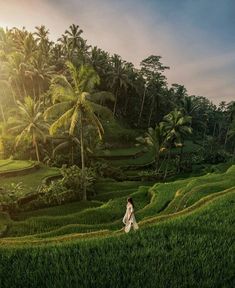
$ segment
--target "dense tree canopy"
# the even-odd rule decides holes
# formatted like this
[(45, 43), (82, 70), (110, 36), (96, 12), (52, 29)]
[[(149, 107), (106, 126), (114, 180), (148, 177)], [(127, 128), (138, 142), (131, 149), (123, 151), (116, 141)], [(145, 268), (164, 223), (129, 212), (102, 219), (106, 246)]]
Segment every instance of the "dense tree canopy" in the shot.
[[(71, 136), (78, 140), (82, 122), (78, 118), (83, 115), (85, 123), (94, 124), (100, 136), (103, 132), (103, 127), (108, 129), (107, 120), (104, 116), (113, 114), (113, 121), (117, 121), (126, 127), (143, 131), (151, 127), (155, 128), (159, 123), (167, 120), (166, 115), (181, 115), (191, 120), (190, 125), (193, 131), (193, 138), (202, 142), (205, 148), (211, 136), (222, 147), (232, 153), (234, 145), (233, 130), (235, 115), (235, 101), (229, 103), (221, 102), (217, 108), (207, 97), (192, 95), (188, 95), (187, 89), (182, 84), (174, 84), (170, 86), (164, 73), (169, 67), (163, 65), (161, 55), (152, 55), (142, 60), (139, 67), (135, 67), (132, 63), (127, 62), (118, 55), (111, 55), (107, 52), (97, 47), (91, 47), (83, 37), (83, 32), (79, 26), (72, 24), (56, 42), (50, 41), (49, 36), (49, 30), (43, 25), (35, 28), (33, 33), (28, 31), (24, 28), (0, 29), (0, 112), (2, 131), (6, 131), (12, 116), (12, 111), (25, 108), (25, 113), (27, 112), (26, 101), (30, 97), (36, 107), (40, 107), (40, 115), (47, 115), (47, 124), (51, 132), (59, 129), (62, 139), (66, 135), (70, 140)], [(37, 158), (42, 160), (44, 156), (54, 149), (58, 143), (49, 148), (37, 152)], [(38, 150), (42, 139), (34, 134), (33, 146)], [(20, 135), (24, 130), (17, 126), (19, 128), (16, 134)], [(91, 128), (85, 130), (86, 134), (93, 133)], [(48, 137), (47, 143), (55, 141)], [(49, 130), (43, 133), (49, 134)]]

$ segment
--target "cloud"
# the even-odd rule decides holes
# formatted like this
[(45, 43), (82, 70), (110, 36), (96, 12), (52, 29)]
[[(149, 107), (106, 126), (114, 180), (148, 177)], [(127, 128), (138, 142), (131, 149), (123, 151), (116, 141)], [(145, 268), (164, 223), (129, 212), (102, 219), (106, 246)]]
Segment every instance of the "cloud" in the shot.
[[(228, 47), (224, 47), (214, 35), (215, 31), (210, 31), (212, 23), (216, 21), (215, 14), (218, 18), (220, 10), (227, 15), (229, 9), (222, 8), (221, 1), (216, 1), (215, 10), (211, 6), (211, 1), (197, 1), (198, 6), (192, 1), (180, 1), (177, 7), (174, 1), (164, 1), (168, 6), (161, 1), (118, 0), (72, 0), (68, 1), (56, 0), (10, 0), (6, 1), (0, 0), (1, 16), (0, 24), (12, 26), (25, 26), (29, 29), (33, 29), (37, 25), (44, 24), (49, 27), (53, 38), (57, 39), (71, 23), (79, 24), (84, 31), (84, 36), (90, 44), (98, 46), (110, 52), (119, 54), (125, 59), (138, 65), (141, 60), (152, 54), (161, 55), (163, 63), (172, 68), (166, 73), (169, 83), (179, 83), (185, 85), (190, 94), (202, 95), (208, 97), (217, 104), (222, 100), (230, 101), (234, 99), (235, 84), (233, 80), (235, 69), (235, 57), (234, 52), (230, 52)], [(206, 22), (201, 18), (208, 10), (214, 15), (211, 23)]]

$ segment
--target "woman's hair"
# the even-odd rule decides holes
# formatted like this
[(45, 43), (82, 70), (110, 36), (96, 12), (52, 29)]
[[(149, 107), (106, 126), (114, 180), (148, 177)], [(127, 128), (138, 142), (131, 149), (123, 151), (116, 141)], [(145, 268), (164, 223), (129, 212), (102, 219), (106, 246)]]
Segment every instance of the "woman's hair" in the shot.
[(134, 206), (134, 205), (132, 197), (129, 197), (127, 200), (128, 202), (132, 204), (133, 208)]

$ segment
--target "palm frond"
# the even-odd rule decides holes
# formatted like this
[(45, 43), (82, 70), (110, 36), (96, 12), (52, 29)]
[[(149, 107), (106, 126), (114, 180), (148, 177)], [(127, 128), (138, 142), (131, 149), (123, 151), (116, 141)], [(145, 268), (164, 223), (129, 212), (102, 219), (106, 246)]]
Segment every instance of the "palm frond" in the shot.
[(63, 126), (65, 126), (69, 121), (73, 114), (74, 108), (74, 107), (72, 108), (67, 111), (51, 125), (49, 131), (50, 135), (51, 135), (55, 134), (57, 130)]
[(115, 102), (115, 97), (112, 92), (100, 91), (102, 92), (97, 92), (92, 94), (89, 98), (89, 100), (90, 100), (94, 102), (102, 105), (108, 101), (113, 102)]
[(111, 110), (110, 109), (106, 107), (93, 102), (87, 100), (87, 104), (92, 108), (93, 112), (94, 112), (98, 115), (103, 119), (113, 119), (113, 115)]
[(69, 134), (72, 135), (74, 134), (74, 130), (78, 123), (79, 115), (81, 112), (77, 110), (79, 109), (74, 109), (70, 122)]
[(64, 102), (57, 103), (51, 106), (45, 110), (44, 114), (45, 120), (47, 120), (51, 117), (52, 118), (65, 113), (69, 108), (70, 110), (72, 106), (73, 107), (72, 103), (68, 101), (64, 101)]

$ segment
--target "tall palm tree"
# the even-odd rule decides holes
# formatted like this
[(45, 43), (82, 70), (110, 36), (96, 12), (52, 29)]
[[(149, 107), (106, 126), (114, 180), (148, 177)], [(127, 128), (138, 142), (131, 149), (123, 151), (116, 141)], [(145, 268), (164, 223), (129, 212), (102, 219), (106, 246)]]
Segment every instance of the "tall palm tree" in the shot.
[(68, 43), (70, 48), (73, 50), (78, 47), (79, 47), (82, 39), (81, 34), (82, 36), (83, 30), (77, 25), (73, 24), (71, 25), (70, 25), (68, 30), (65, 31), (65, 35), (67, 35), (68, 39)]
[(23, 54), (24, 56), (24, 62), (26, 63), (30, 63), (30, 62), (33, 58), (35, 54), (38, 49), (37, 45), (32, 33), (29, 33), (25, 38), (22, 44), (19, 49), (19, 52)]
[(166, 140), (170, 145), (175, 144), (175, 145), (179, 144), (183, 144), (184, 137), (192, 133), (192, 128), (190, 127), (191, 123), (191, 117), (186, 115), (186, 116), (180, 111), (176, 109), (165, 116), (164, 116), (163, 120), (161, 123), (162, 128), (165, 132), (166, 136)]
[(44, 120), (41, 108), (42, 103), (38, 102), (35, 102), (32, 98), (28, 96), (29, 97), (25, 97), (24, 102), (17, 101), (18, 110), (13, 123), (15, 127), (8, 129), (14, 133), (17, 133), (15, 147), (17, 147), (21, 141), (25, 140), (26, 136), (31, 138), (32, 145), (35, 150), (37, 161), (40, 161), (39, 140), (45, 140), (46, 136), (48, 132), (48, 124)]
[(6, 55), (8, 55), (12, 52), (13, 48), (13, 41), (11, 31), (7, 29), (5, 30), (2, 28), (0, 28), (0, 50), (2, 53), (1, 57), (6, 57)]
[[(101, 139), (104, 132), (103, 127), (97, 115), (101, 112), (110, 115), (109, 109), (92, 101), (92, 97), (97, 98), (99, 94), (103, 98), (105, 93), (94, 93), (95, 85), (99, 84), (99, 76), (91, 66), (82, 66), (78, 70), (71, 62), (67, 62), (66, 64), (72, 80), (72, 85), (66, 77), (60, 76), (54, 79), (51, 85), (51, 89), (53, 105), (46, 110), (45, 114), (46, 118), (53, 115), (57, 118), (50, 127), (50, 134), (55, 134), (57, 130), (63, 127), (68, 128), (68, 130), (70, 135), (75, 135), (77, 130), (80, 136), (81, 167), (82, 169), (82, 179), (81, 188), (83, 192), (83, 199), (87, 200), (86, 188), (84, 184), (85, 174), (85, 159), (84, 136), (84, 127), (87, 123), (91, 124), (95, 127), (98, 134)], [(107, 96), (110, 97), (110, 92)]]
[(115, 100), (113, 110), (113, 115), (117, 114), (116, 113), (117, 104), (119, 95), (122, 88), (125, 92), (126, 91), (129, 84), (129, 80), (125, 65), (125, 62), (121, 60), (121, 58), (119, 55), (115, 54), (111, 59), (112, 66), (112, 70), (108, 72), (108, 79), (110, 88), (114, 91), (115, 95)]
[(62, 45), (64, 50), (64, 52), (68, 60), (69, 60), (80, 65), (85, 63), (88, 57), (88, 50), (91, 46), (87, 45), (87, 41), (83, 39), (81, 35), (82, 35), (83, 32), (78, 25), (72, 24), (58, 40)]
[[(34, 58), (32, 62), (32, 74), (33, 72), (34, 85), (37, 86), (37, 94), (40, 98), (43, 92), (48, 89), (50, 81), (53, 76), (55, 72), (55, 66), (49, 65), (49, 64), (41, 54), (37, 54)], [(43, 96), (43, 101), (45, 106), (45, 100)]]
[(182, 153), (182, 149), (185, 136), (186, 136), (192, 133), (192, 128), (190, 127), (191, 123), (191, 117), (186, 115), (186, 116), (180, 111), (176, 109), (165, 116), (164, 116), (163, 120), (160, 124), (160, 126), (165, 135), (165, 140), (168, 146), (168, 159), (166, 167), (164, 179), (167, 175), (168, 164), (170, 160), (171, 147), (172, 149), (173, 145), (177, 147), (181, 147), (181, 152), (180, 161), (181, 163)]
[(67, 134), (69, 135), (66, 135), (66, 134), (59, 137), (54, 137), (53, 140), (54, 144), (56, 145), (54, 149), (53, 150), (53, 158), (57, 152), (63, 150), (70, 151), (71, 160), (70, 158), (71, 165), (75, 164), (74, 163), (74, 153), (77, 146), (80, 145), (80, 142), (77, 136)]
[[(161, 56), (152, 55), (147, 58), (142, 61), (141, 60), (140, 67), (141, 65), (140, 73), (144, 81), (143, 97), (142, 98), (140, 110), (138, 120), (138, 124), (139, 124), (143, 113), (144, 107), (147, 97), (148, 96), (150, 96), (150, 111), (148, 123), (150, 124), (155, 104), (156, 104), (156, 109), (158, 113), (159, 111), (159, 104), (160, 94), (161, 94), (159, 90), (163, 87), (162, 86), (166, 85), (166, 77), (162, 74), (165, 70), (170, 68), (168, 66), (164, 66), (160, 61), (161, 60)], [(149, 91), (150, 86), (152, 87), (151, 91)]]
[(23, 97), (22, 98), (23, 94), (25, 98), (28, 94), (26, 90), (25, 79), (25, 71), (27, 70), (27, 66), (24, 62), (24, 55), (18, 52), (14, 52), (8, 57), (8, 61), (6, 64), (6, 70), (8, 74), (8, 79), (14, 92), (18, 99), (22, 99)]
[(226, 119), (228, 124), (227, 125), (227, 129), (225, 137), (224, 146), (225, 148), (227, 143), (228, 137), (229, 135), (228, 134), (230, 129), (230, 125), (233, 121), (235, 118), (235, 101), (232, 101), (228, 103), (226, 109), (225, 114), (226, 112)]
[(96, 46), (92, 48), (90, 55), (90, 62), (93, 67), (98, 74), (99, 74), (100, 78), (106, 77), (105, 76), (106, 72), (108, 68), (109, 54)]
[(46, 60), (48, 61), (50, 56), (50, 51), (52, 47), (53, 43), (54, 42), (49, 41), (48, 34), (49, 36), (49, 30), (43, 25), (39, 26), (35, 26), (36, 32), (33, 33), (35, 37), (36, 43), (37, 43), (40, 56), (41, 56)]

